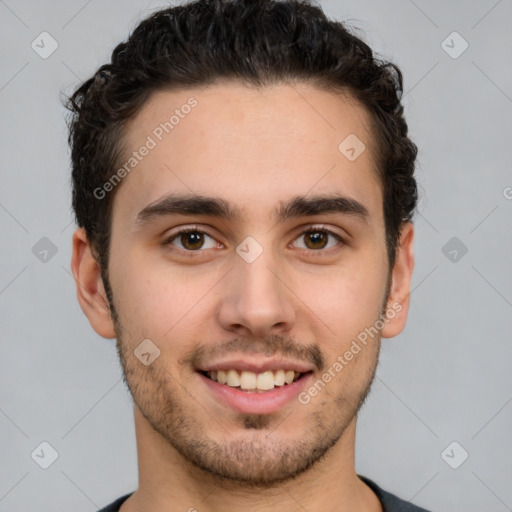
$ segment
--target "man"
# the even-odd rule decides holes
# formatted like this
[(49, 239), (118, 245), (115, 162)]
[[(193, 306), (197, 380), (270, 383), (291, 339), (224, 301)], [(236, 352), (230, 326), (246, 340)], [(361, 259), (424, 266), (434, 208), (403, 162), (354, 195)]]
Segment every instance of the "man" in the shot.
[(200, 0), (158, 12), (140, 24), (127, 41), (113, 50), (112, 59), (74, 93), (69, 104), (73, 173), (73, 203), (79, 227), (74, 234), (72, 266), (80, 305), (98, 335), (115, 338), (126, 382), (133, 397), (139, 466), (139, 488), (102, 510), (107, 511), (331, 511), (335, 512), (422, 511), (355, 473), (354, 452), (357, 414), (369, 392), (377, 367), (381, 337), (394, 337), (405, 328), (414, 258), (412, 216), (417, 199), (414, 165), (417, 149), (408, 137), (401, 104), (402, 76), (397, 66), (375, 59), (370, 48), (340, 24), (327, 19), (320, 8), (299, 0)]

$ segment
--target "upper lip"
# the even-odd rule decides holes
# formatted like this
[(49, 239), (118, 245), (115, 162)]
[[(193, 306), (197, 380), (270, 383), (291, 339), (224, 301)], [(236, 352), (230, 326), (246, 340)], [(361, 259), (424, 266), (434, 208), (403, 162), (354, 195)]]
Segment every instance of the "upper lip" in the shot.
[(232, 369), (257, 373), (261, 373), (265, 371), (292, 370), (298, 373), (306, 373), (313, 370), (312, 366), (302, 362), (274, 358), (274, 359), (257, 360), (241, 359), (232, 359), (201, 365), (196, 370), (206, 372), (210, 371), (227, 370)]

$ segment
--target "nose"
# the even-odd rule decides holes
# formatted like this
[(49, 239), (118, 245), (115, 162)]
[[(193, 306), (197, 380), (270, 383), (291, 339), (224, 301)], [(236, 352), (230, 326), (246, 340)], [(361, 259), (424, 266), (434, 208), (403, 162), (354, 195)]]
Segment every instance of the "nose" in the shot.
[(293, 294), (286, 283), (286, 279), (277, 266), (275, 261), (264, 253), (255, 262), (248, 263), (240, 258), (234, 263), (234, 268), (226, 277), (220, 303), (217, 312), (219, 322), (224, 329), (242, 336), (264, 337), (270, 334), (282, 334), (290, 331), (295, 321), (296, 311), (294, 307)]

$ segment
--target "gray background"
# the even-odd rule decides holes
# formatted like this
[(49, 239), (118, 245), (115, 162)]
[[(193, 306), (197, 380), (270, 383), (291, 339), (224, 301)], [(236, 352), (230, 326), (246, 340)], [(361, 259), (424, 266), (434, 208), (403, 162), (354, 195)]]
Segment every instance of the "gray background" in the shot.
[[(512, 38), (510, 30), (511, 0), (452, 1), (401, 0), (329, 1), (320, 2), (330, 16), (356, 24), (376, 51), (400, 65), (405, 75), (405, 107), (412, 137), (419, 146), (418, 178), (422, 195), (416, 220), (416, 259), (410, 316), (407, 328), (399, 337), (383, 341), (381, 360), (372, 393), (360, 416), (357, 443), (357, 471), (402, 497), (436, 511), (512, 511), (511, 383), (512, 273), (511, 269), (512, 159)], [(2, 356), (0, 360), (0, 511), (93, 511), (137, 486), (136, 452), (131, 400), (123, 382), (113, 342), (96, 336), (79, 308), (70, 271), (71, 237), (74, 227), (70, 210), (69, 167), (64, 111), (59, 102), (59, 92), (70, 93), (79, 81), (88, 78), (140, 19), (161, 6), (164, 2), (79, 0), (57, 2), (0, 0), (2, 67), (0, 72), (1, 156), (0, 220), (1, 224), (0, 301)], [(60, 45), (48, 59), (42, 59), (30, 46), (46, 30)], [(35, 450), (45, 440), (59, 453), (56, 462), (44, 470), (32, 459), (49, 461), (50, 451)], [(470, 46), (456, 59), (464, 41), (452, 36), (442, 43), (455, 30)], [(58, 250), (53, 256), (47, 241), (39, 242), (46, 236)], [(469, 458), (455, 470), (461, 460), (465, 449)]]

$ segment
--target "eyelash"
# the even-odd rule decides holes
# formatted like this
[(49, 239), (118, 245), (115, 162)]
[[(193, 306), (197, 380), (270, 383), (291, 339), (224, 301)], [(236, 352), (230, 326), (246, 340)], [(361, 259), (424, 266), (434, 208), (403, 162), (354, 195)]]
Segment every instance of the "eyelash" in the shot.
[[(321, 232), (334, 237), (339, 243), (337, 246), (326, 249), (306, 249), (300, 248), (300, 250), (311, 253), (315, 255), (330, 255), (341, 250), (346, 243), (343, 237), (329, 229), (322, 226), (312, 226), (301, 232), (294, 240), (294, 241), (307, 234)], [(181, 236), (181, 235), (189, 233), (197, 233), (208, 236), (214, 240), (214, 237), (206, 231), (195, 228), (184, 228), (171, 235), (162, 242), (162, 245), (166, 247), (172, 244), (173, 241)], [(205, 252), (205, 249), (190, 250), (178, 248), (173, 249), (191, 256), (195, 253)]]

